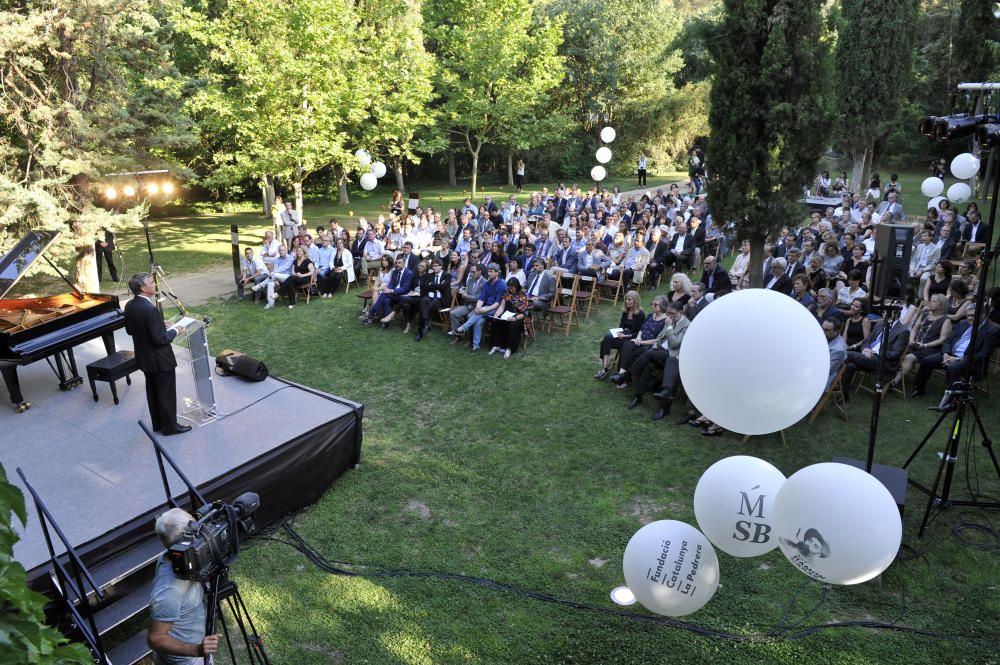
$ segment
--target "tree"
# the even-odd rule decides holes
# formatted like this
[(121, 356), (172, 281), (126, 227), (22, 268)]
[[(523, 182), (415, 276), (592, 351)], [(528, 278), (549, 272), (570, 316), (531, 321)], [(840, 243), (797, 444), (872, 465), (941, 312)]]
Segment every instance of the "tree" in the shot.
[(428, 30), (430, 50), (438, 57), (437, 89), (442, 101), (442, 115), (453, 134), (469, 153), (472, 163), (472, 191), (477, 187), (479, 157), (484, 144), (510, 145), (537, 125), (538, 119), (551, 111), (550, 92), (562, 81), (565, 69), (563, 59), (557, 52), (562, 40), (562, 17), (532, 16), (530, 0), (430, 0), (425, 3), (425, 21), (434, 28)]
[[(751, 266), (761, 266), (764, 238), (802, 215), (798, 202), (804, 183), (811, 179), (819, 155), (826, 142), (828, 74), (823, 63), (829, 51), (821, 27), (821, 0), (724, 0), (724, 14), (709, 43), (715, 67), (709, 118), (711, 133), (707, 159), (710, 163), (708, 189), (716, 223), (736, 222), (739, 237), (752, 241)], [(759, 270), (751, 273), (756, 286), (760, 284)]]
[(913, 40), (917, 0), (886, 0), (874, 3), (863, 0), (843, 0), (835, 59), (838, 78), (836, 89), (839, 121), (838, 130), (841, 144), (847, 148), (853, 160), (851, 181), (854, 189), (860, 192), (867, 188), (876, 143), (885, 139), (896, 125), (902, 99), (910, 85), (913, 57)]
[(955, 61), (958, 75), (957, 80), (963, 82), (978, 82), (987, 81), (997, 74), (998, 56), (998, 42), (1000, 42), (1000, 24), (993, 15), (993, 3), (978, 2), (974, 0), (962, 0), (956, 33), (960, 37), (954, 41)]
[(163, 10), (156, 0), (93, 0), (84, 4), (68, 0), (17, 3), (17, 10), (0, 12), (0, 78), (3, 82), (0, 109), (0, 249), (4, 251), (29, 230), (38, 228), (65, 231), (48, 254), (56, 260), (74, 260), (76, 281), (83, 291), (98, 291), (93, 239), (101, 227), (115, 228), (134, 223), (145, 214), (145, 206), (136, 206), (123, 215), (95, 206), (94, 194), (101, 189), (102, 174), (170, 165), (176, 153), (192, 141), (187, 120), (180, 112), (181, 82), (169, 56), (170, 33), (159, 18)]

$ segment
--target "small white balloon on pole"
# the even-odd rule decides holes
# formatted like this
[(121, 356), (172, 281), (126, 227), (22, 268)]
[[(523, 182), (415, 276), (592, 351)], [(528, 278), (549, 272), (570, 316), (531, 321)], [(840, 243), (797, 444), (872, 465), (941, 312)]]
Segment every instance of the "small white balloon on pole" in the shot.
[(956, 156), (952, 161), (950, 166), (951, 172), (955, 177), (961, 180), (969, 179), (973, 177), (979, 172), (980, 166), (980, 160), (971, 153), (963, 153)]
[(377, 178), (381, 178), (386, 175), (387, 169), (384, 163), (380, 161), (374, 161), (371, 166), (371, 171), (375, 176)]
[(362, 166), (368, 166), (371, 162), (371, 157), (367, 150), (362, 149), (358, 149), (354, 154), (355, 158), (360, 162)]
[(599, 163), (604, 164), (608, 163), (612, 157), (612, 151), (608, 147), (604, 146), (596, 150), (596, 159)]
[(938, 196), (943, 192), (945, 187), (942, 179), (937, 177), (931, 176), (924, 180), (921, 185), (921, 192), (929, 198), (932, 198)]
[(611, 143), (615, 140), (616, 136), (616, 131), (613, 127), (607, 126), (601, 130), (600, 135), (601, 141), (605, 143)]
[(607, 177), (607, 172), (604, 166), (598, 165), (593, 167), (591, 171), (591, 175), (592, 179), (598, 182), (602, 181)]
[(360, 180), (360, 184), (363, 189), (367, 191), (370, 191), (375, 189), (378, 183), (376, 176), (372, 173), (368, 172), (361, 175)]
[(947, 197), (952, 203), (961, 203), (967, 200), (971, 197), (972, 193), (970, 186), (964, 182), (960, 182), (952, 185), (948, 188)]

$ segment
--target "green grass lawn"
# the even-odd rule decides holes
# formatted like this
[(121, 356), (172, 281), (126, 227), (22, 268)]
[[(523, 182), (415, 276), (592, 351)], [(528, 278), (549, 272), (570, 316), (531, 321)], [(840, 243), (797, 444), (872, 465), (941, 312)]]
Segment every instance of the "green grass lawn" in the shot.
[[(397, 328), (385, 333), (359, 326), (354, 292), (305, 306), (271, 311), (236, 301), (203, 308), (215, 320), (209, 332), (213, 350), (232, 347), (264, 360), (274, 374), (365, 403), (365, 440), (361, 466), (340, 478), (313, 509), (295, 519), (296, 529), (329, 559), (388, 568), (462, 573), (605, 608), (614, 608), (607, 594), (623, 581), (621, 558), (628, 539), (646, 521), (670, 518), (695, 523), (691, 499), (699, 476), (714, 461), (732, 454), (754, 454), (770, 461), (786, 474), (836, 455), (864, 458), (870, 402), (860, 395), (851, 402), (848, 424), (827, 411), (811, 426), (801, 423), (787, 431), (788, 447), (776, 436), (758, 437), (743, 445), (735, 434), (707, 440), (690, 427), (651, 422), (652, 404), (626, 411), (627, 392), (593, 380), (598, 340), (619, 315), (607, 304), (568, 337), (546, 335), (509, 361), (448, 346), (437, 329), (419, 345)], [(922, 541), (915, 536), (926, 497), (911, 490), (904, 522), (907, 560), (897, 562), (878, 580), (853, 587), (825, 587), (797, 573), (778, 551), (753, 559), (738, 559), (719, 552), (723, 582), (712, 602), (684, 621), (741, 638), (766, 634), (778, 625), (802, 627), (836, 621), (877, 620), (961, 637), (951, 640), (863, 628), (826, 629), (799, 640), (761, 639), (738, 641), (699, 636), (682, 628), (565, 607), (452, 581), (406, 578), (348, 578), (322, 573), (287, 545), (260, 541), (244, 553), (234, 571), (276, 663), (984, 663), (997, 661), (996, 637), (1000, 624), (1000, 568), (996, 551), (963, 545), (951, 529), (961, 521), (988, 521), (988, 513), (954, 509), (940, 514)], [(905, 401), (895, 394), (884, 402), (876, 462), (899, 465), (933, 422), (929, 398)], [(1000, 486), (977, 440), (956, 472), (955, 497), (966, 495), (966, 460), (975, 462), (969, 481), (987, 494), (1000, 495)], [(930, 483), (944, 438), (940, 433), (913, 465), (913, 475)], [(979, 401), (990, 432), (1000, 431), (993, 397)], [(782, 358), (775, 358), (775, 375), (783, 372)], [(638, 604), (630, 611), (650, 617)]]

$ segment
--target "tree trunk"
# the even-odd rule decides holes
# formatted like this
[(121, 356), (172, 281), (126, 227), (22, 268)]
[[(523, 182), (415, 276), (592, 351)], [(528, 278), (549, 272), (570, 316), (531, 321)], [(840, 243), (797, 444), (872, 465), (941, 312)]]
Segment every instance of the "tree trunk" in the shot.
[(751, 244), (750, 264), (749, 268), (750, 274), (750, 284), (751, 288), (759, 288), (764, 286), (763, 275), (761, 269), (764, 259), (764, 246), (766, 238), (765, 234), (758, 232), (753, 232), (748, 236)]
[(347, 187), (348, 178), (347, 173), (343, 168), (337, 170), (339, 174), (338, 181), (338, 200), (339, 204), (344, 205), (350, 203)]
[(404, 179), (403, 160), (399, 158), (393, 161), (393, 168), (396, 179), (396, 189), (405, 195), (406, 194)]
[(507, 174), (508, 186), (514, 187), (513, 164), (513, 151), (508, 149), (507, 154)]
[(273, 177), (268, 174), (264, 174), (260, 184), (262, 193), (263, 213), (264, 216), (270, 218), (275, 198), (274, 184)]
[(448, 162), (448, 170), (449, 186), (455, 188), (457, 187), (457, 180), (454, 150), (449, 148), (447, 152)]
[(852, 150), (851, 154), (853, 162), (851, 174), (851, 184), (854, 192), (862, 196), (867, 189), (868, 181), (866, 178), (865, 167), (873, 147), (868, 145), (863, 148)]
[(863, 172), (863, 186), (866, 190), (871, 179), (873, 170), (873, 158), (875, 150), (874, 144), (867, 149)]
[(85, 293), (99, 293), (100, 289), (97, 271), (96, 254), (93, 242), (86, 244), (79, 244), (76, 248), (76, 283), (79, 289)]

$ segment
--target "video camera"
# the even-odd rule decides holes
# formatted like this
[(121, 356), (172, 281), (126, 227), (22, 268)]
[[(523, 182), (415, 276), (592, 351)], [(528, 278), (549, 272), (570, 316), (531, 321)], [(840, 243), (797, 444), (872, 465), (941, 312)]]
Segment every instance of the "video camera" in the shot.
[(218, 500), (195, 511), (197, 520), (190, 522), (181, 539), (167, 550), (167, 556), (177, 577), (187, 580), (203, 581), (215, 575), (235, 561), (239, 553), (240, 529), (247, 535), (252, 535), (256, 529), (251, 517), (259, 506), (259, 497), (256, 493), (248, 492), (239, 496), (231, 505)]

